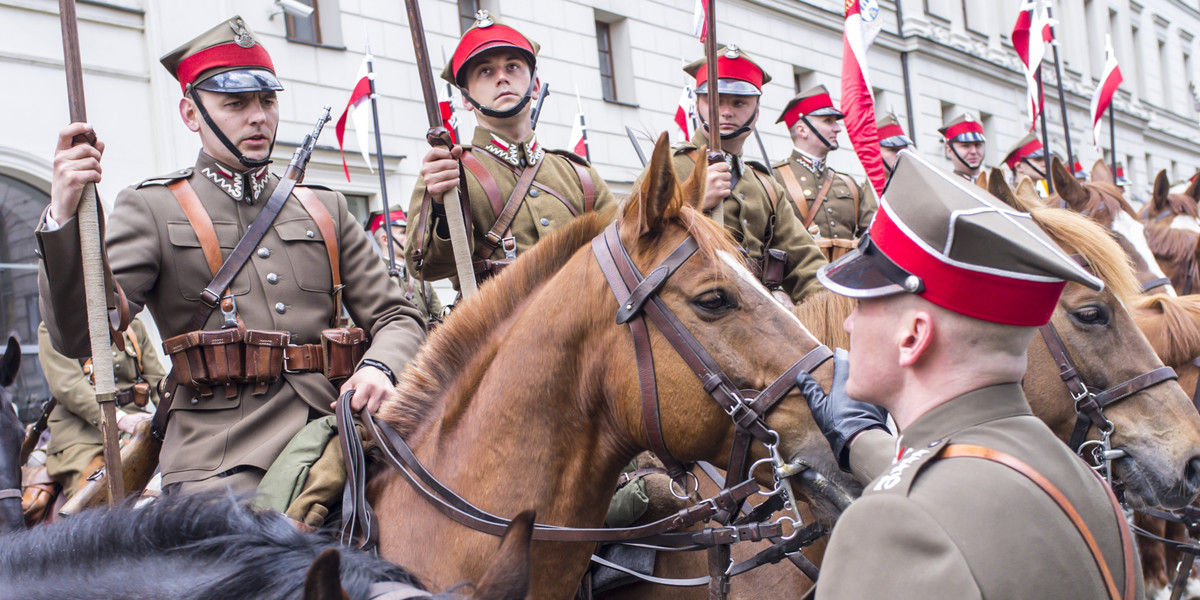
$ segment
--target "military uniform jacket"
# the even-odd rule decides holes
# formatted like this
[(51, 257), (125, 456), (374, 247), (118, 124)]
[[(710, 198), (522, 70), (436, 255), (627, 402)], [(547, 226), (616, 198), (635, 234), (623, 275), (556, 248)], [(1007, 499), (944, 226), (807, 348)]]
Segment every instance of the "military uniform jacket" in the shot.
[[(397, 265), (400, 269), (399, 280), (395, 282), (399, 285), (404, 296), (417, 309), (423, 320), (427, 323), (434, 317), (440, 317), (444, 308), (437, 294), (428, 283), (411, 276), (403, 265)], [(390, 268), (390, 264), (385, 257), (383, 262), (386, 268)], [(401, 255), (397, 260), (403, 260)], [(426, 304), (426, 297), (430, 301)]]
[[(725, 226), (753, 263), (760, 264), (765, 251), (764, 246), (771, 215), (776, 215), (776, 223), (768, 249), (781, 249), (788, 255), (781, 289), (797, 304), (814, 291), (822, 289), (815, 276), (817, 269), (826, 262), (822, 253), (793, 211), (774, 206), (760, 179), (748, 170), (753, 169), (764, 175), (767, 182), (773, 185), (779, 206), (791, 201), (781, 185), (771, 180), (765, 167), (755, 162), (743, 161), (738, 157), (742, 172), (723, 204)], [(707, 146), (709, 140), (701, 133), (696, 133), (690, 142), (673, 145), (673, 160), (675, 169), (680, 179), (685, 181), (692, 175), (699, 146)]]
[[(223, 257), (227, 257), (268, 200), (279, 179), (264, 169), (238, 175), (201, 152), (195, 166), (124, 189), (118, 196), (107, 226), (106, 242), (113, 274), (127, 295), (133, 314), (148, 306), (165, 339), (182, 333), (199, 303), (200, 293), (212, 277), (196, 234), (166, 183), (187, 178), (212, 220)], [(241, 465), (267, 469), (293, 435), (308, 422), (310, 411), (326, 414), (337, 390), (320, 372), (285, 374), (263, 395), (252, 396), (253, 386), (242, 386), (237, 397), (226, 399), (221, 389), (203, 400), (183, 385), (177, 389), (161, 455), (164, 484), (204, 479)], [(229, 286), (245, 328), (290, 331), (292, 344), (318, 343), (320, 331), (329, 327), (335, 308), (328, 254), (319, 228), (294, 195), (289, 198), (254, 253)], [(354, 322), (365, 329), (372, 343), (364, 358), (377, 360), (398, 375), (425, 337), (418, 313), (389, 279), (368, 236), (349, 211), (341, 193), (313, 189), (332, 217), (338, 240), (345, 305)], [(76, 218), (69, 219), (56, 231), (46, 231), (44, 217), (36, 235), (42, 259), (39, 280), (39, 306), (55, 348), (72, 357), (89, 355)], [(219, 309), (210, 316), (205, 329), (220, 329), (222, 321)]]
[[(868, 229), (877, 207), (874, 196), (864, 190), (851, 178), (826, 166), (819, 178), (805, 163), (797, 151), (793, 150), (788, 159), (773, 165), (777, 180), (787, 188), (781, 169), (791, 169), (803, 194), (803, 198), (793, 198), (793, 203), (806, 202), (806, 214), (811, 214), (810, 208), (815, 202), (823, 185), (826, 173), (832, 174), (833, 179), (831, 186), (811, 223), (818, 226), (821, 237), (836, 239), (853, 239), (861, 236)], [(797, 217), (803, 219), (799, 208), (793, 204)]]
[[(94, 388), (85, 374), (79, 360), (67, 357), (53, 349), (48, 331), (44, 323), (38, 327), (38, 357), (51, 394), (58, 401), (47, 422), (51, 436), (46, 452), (53, 454), (77, 444), (101, 445), (103, 441), (100, 426), (101, 415)], [(125, 350), (112, 346), (117, 391), (126, 391), (138, 382), (137, 356), (129, 337), (131, 331), (136, 336), (142, 350), (142, 379), (151, 385), (151, 405), (141, 408), (131, 404), (119, 409), (126, 412), (153, 411), (158, 402), (157, 385), (166, 373), (142, 321), (134, 318), (125, 334)]]
[[(585, 211), (583, 183), (572, 162), (589, 172), (594, 192), (594, 211), (601, 211), (616, 206), (616, 201), (602, 178), (584, 159), (566, 152), (544, 150), (537, 141), (535, 133), (530, 139), (520, 143), (509, 140), (482, 127), (477, 126), (471, 146), (463, 146), (463, 152), (472, 154), (479, 165), (489, 173), (496, 186), (491, 193), (499, 195), (501, 206), (508, 201), (525, 166), (532, 160), (543, 162), (510, 227), (518, 256), (550, 232), (564, 225)], [(427, 197), (423, 180), (419, 180), (414, 190), (409, 211), (414, 223), (408, 228), (405, 249), (405, 259), (412, 275), (418, 274), (428, 282), (451, 277), (457, 290), (458, 285), (449, 231), (443, 206)], [(469, 168), (463, 167), (459, 190), (469, 205), (469, 240), (473, 260), (479, 258), (476, 253), (498, 216), (480, 179)], [(506, 258), (503, 249), (498, 247), (489, 258), (493, 260)], [(414, 260), (414, 252), (419, 246), (424, 253), (420, 261)]]
[[(1125, 590), (1125, 573), (1119, 527), (1123, 527), (1097, 477), (1039, 420), (1032, 415), (1018, 383), (986, 387), (963, 395), (928, 412), (902, 432), (900, 458), (865, 487), (864, 494), (840, 517), (831, 537), (816, 592), (817, 599), (856, 599), (882, 597), (897, 599), (1018, 599), (1095, 600), (1109, 597), (1098, 568), (1081, 535), (1057, 504), (1040, 488), (1011, 468), (980, 458), (937, 458), (946, 444), (973, 444), (1008, 453), (1034, 468), (1052, 482), (1080, 513), (1094, 536), (1119, 590)], [(877, 443), (861, 447), (857, 440), (850, 456), (861, 479), (863, 465), (881, 465), (877, 456), (854, 458), (863, 450), (880, 449)], [(894, 444), (882, 450), (896, 457)], [(1137, 598), (1145, 596), (1138, 580)]]

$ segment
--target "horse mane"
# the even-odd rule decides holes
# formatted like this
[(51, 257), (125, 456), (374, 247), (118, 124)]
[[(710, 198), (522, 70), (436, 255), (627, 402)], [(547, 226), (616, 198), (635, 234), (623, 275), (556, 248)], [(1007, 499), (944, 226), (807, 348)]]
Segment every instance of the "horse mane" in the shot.
[(1083, 188), (1087, 191), (1089, 198), (1088, 205), (1084, 212), (1092, 215), (1101, 205), (1114, 217), (1119, 212), (1124, 212), (1136, 219), (1137, 214), (1124, 198), (1123, 192), (1120, 187), (1112, 183), (1100, 181), (1082, 182)]
[(420, 585), (407, 571), (374, 555), (342, 547), (333, 539), (317, 533), (303, 533), (285, 517), (272, 511), (258, 511), (231, 496), (217, 494), (167, 495), (139, 509), (130, 501), (113, 508), (87, 511), (62, 522), (4, 536), (0, 549), (0, 580), (5, 582), (5, 597), (110, 598), (134, 597), (205, 598), (300, 598), (309, 566), (326, 549), (340, 549), (341, 584), (351, 598), (367, 598), (371, 583), (386, 581)]
[(804, 299), (802, 303), (793, 309), (793, 313), (818, 341), (829, 347), (849, 348), (849, 334), (844, 331), (843, 323), (856, 306), (856, 300), (827, 290), (820, 290)]
[(1188, 363), (1196, 356), (1200, 355), (1200, 296), (1185, 296), (1177, 297), (1164, 294), (1156, 294), (1143, 297), (1133, 306), (1135, 320), (1158, 356), (1170, 367)]
[(1070, 210), (1054, 208), (1036, 208), (1030, 212), (1033, 219), (1045, 232), (1071, 252), (1079, 254), (1086, 262), (1095, 275), (1104, 281), (1109, 290), (1128, 306), (1141, 295), (1141, 290), (1129, 259), (1108, 230), (1094, 221)]
[(1184, 229), (1177, 229), (1160, 225), (1155, 226), (1146, 226), (1144, 230), (1148, 246), (1156, 257), (1160, 256), (1173, 262), (1178, 262), (1194, 253), (1197, 245), (1197, 236), (1195, 232)]

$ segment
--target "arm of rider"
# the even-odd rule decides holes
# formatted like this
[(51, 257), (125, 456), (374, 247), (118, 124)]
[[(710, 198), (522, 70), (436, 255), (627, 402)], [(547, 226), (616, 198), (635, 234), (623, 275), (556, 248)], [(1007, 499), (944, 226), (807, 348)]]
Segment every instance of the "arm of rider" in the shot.
[(707, 212), (713, 209), (731, 193), (731, 185), (732, 177), (729, 163), (722, 161), (708, 165), (707, 170), (705, 193), (702, 210)]
[(50, 208), (50, 218), (60, 225), (75, 215), (84, 186), (88, 183), (99, 183), (101, 179), (101, 157), (104, 150), (104, 143), (97, 140), (94, 145), (76, 142), (76, 137), (95, 136), (91, 127), (88, 123), (72, 123), (60, 131), (54, 156)]
[[(376, 414), (387, 397), (394, 392), (395, 386), (388, 374), (375, 366), (368, 366), (357, 369), (354, 374), (343, 383), (339, 392), (339, 397), (352, 389), (356, 391), (351, 400), (353, 412), (358, 414), (365, 406), (371, 414)], [(330, 406), (336, 411), (336, 401)]]
[(435, 202), (439, 204), (442, 202), (442, 195), (457, 186), (459, 179), (459, 159), (462, 153), (462, 147), (456, 146), (449, 150), (443, 147), (435, 146), (423, 158), (419, 172), (423, 179), (427, 190)]
[(808, 402), (815, 422), (827, 439), (840, 467), (850, 473), (850, 444), (861, 433), (874, 429), (886, 430), (887, 413), (882, 407), (851, 399), (845, 391), (849, 368), (846, 350), (836, 349), (834, 360), (834, 377), (829, 394), (825, 393), (813, 377), (805, 371), (796, 376), (797, 384)]

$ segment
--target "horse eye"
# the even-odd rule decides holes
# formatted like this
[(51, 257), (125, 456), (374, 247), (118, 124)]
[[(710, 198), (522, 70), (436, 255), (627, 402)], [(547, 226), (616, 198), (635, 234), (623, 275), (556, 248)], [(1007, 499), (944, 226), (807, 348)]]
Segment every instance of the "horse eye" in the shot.
[(732, 308), (735, 308), (725, 293), (719, 290), (716, 290), (705, 293), (695, 300), (694, 304), (702, 309), (712, 312), (716, 312)]
[(1106, 325), (1109, 319), (1107, 313), (1100, 307), (1091, 306), (1083, 308), (1074, 312), (1073, 315), (1079, 322), (1089, 325)]

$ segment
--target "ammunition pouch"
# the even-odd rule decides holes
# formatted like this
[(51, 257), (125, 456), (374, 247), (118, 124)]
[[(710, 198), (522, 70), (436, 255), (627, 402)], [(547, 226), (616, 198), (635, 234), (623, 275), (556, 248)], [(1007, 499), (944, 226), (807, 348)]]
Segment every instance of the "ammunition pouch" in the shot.
[(163, 343), (164, 352), (171, 357), (179, 383), (192, 389), (202, 396), (210, 396), (214, 386), (225, 386), (227, 398), (238, 394), (237, 384), (254, 385), (254, 395), (261, 395), (285, 373), (320, 372), (332, 380), (349, 377), (365, 353), (368, 343), (364, 329), (343, 327), (323, 330), (319, 344), (292, 345), (287, 331), (231, 329), (193, 331), (166, 339)]
[(825, 256), (830, 263), (840, 258), (856, 247), (858, 242), (857, 238), (852, 240), (837, 238), (829, 238), (819, 237), (814, 240), (817, 246)]
[(788, 257), (785, 251), (778, 249), (767, 249), (762, 258), (761, 276), (761, 280), (765, 287), (771, 290), (779, 288), (783, 281), (787, 261)]
[(118, 408), (122, 408), (131, 404), (140, 408), (144, 407), (149, 403), (150, 395), (150, 383), (143, 381), (139, 381), (129, 388), (121, 391), (117, 391), (115, 395), (115, 401)]
[(62, 485), (50, 477), (45, 466), (36, 467), (22, 467), (22, 490), (21, 505), (26, 526), (31, 527), (46, 520), (62, 489)]

